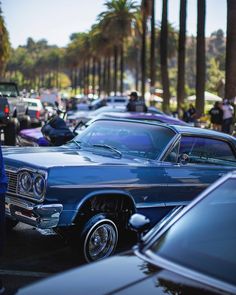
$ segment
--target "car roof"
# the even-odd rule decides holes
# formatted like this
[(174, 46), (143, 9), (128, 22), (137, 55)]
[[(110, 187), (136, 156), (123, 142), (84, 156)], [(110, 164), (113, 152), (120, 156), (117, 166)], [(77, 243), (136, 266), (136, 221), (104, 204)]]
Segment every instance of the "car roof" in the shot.
[(160, 121), (160, 123), (177, 124), (185, 125), (187, 126), (189, 125), (185, 122), (177, 118), (172, 117), (165, 114), (152, 113), (146, 112), (147, 113), (141, 112), (112, 112), (106, 113), (106, 112), (101, 114), (101, 117), (105, 117), (110, 118), (114, 117), (115, 118), (119, 118), (132, 119), (152, 121)]
[(232, 139), (236, 140), (234, 137), (228, 134), (221, 132), (210, 129), (201, 128), (199, 127), (185, 126), (179, 125), (175, 125), (175, 129), (179, 132), (185, 134), (183, 133), (187, 133), (191, 132), (193, 134), (205, 135), (205, 136), (210, 135), (219, 136), (228, 139)]

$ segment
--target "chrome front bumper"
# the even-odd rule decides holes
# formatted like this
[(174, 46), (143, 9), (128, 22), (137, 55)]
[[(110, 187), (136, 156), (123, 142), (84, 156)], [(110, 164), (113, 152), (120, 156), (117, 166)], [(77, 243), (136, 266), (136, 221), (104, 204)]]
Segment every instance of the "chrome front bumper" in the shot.
[(15, 220), (37, 227), (43, 229), (47, 229), (55, 227), (58, 225), (60, 215), (63, 209), (63, 204), (49, 204), (51, 205), (36, 204), (32, 202), (24, 200), (9, 196), (6, 196), (5, 204), (5, 208), (6, 216), (13, 218)]

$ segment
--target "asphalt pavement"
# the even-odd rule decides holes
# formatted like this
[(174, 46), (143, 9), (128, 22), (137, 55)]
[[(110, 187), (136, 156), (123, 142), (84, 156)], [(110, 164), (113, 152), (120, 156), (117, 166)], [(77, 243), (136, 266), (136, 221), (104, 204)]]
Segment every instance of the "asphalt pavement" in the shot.
[(7, 239), (5, 251), (0, 263), (0, 277), (6, 289), (6, 295), (15, 294), (19, 288), (62, 271), (70, 269), (79, 265), (74, 256), (70, 248), (59, 235), (56, 235), (49, 231), (40, 231), (30, 226), (19, 223), (11, 232), (7, 234)]

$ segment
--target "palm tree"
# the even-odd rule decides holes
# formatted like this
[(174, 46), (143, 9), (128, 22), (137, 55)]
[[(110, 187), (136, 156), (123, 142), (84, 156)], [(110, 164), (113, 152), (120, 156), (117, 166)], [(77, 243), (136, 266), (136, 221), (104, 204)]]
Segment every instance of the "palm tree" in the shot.
[(5, 25), (4, 19), (2, 14), (1, 5), (1, 1), (0, 4), (0, 78), (1, 78), (4, 72), (6, 64), (9, 59), (10, 53), (10, 46), (9, 37), (7, 29)]
[(161, 27), (160, 40), (160, 49), (161, 69), (162, 84), (163, 90), (163, 111), (165, 112), (169, 112), (170, 93), (169, 86), (168, 64), (168, 0), (163, 0), (162, 15)]
[(146, 44), (147, 26), (148, 7), (148, 5), (147, 0), (142, 0), (141, 10), (142, 14), (142, 40), (141, 59), (141, 71), (142, 75), (141, 82), (141, 95), (144, 99), (145, 92), (146, 76)]
[(231, 99), (236, 97), (236, 1), (234, 0), (227, 0), (227, 31), (226, 52), (226, 75), (225, 92), (225, 96), (227, 99)]
[(206, 1), (204, 0), (198, 0), (197, 15), (197, 42), (196, 63), (196, 108), (199, 114), (199, 116), (203, 114), (204, 112), (205, 98), (204, 93), (205, 89), (206, 67), (205, 46), (205, 27), (206, 5)]
[(115, 45), (119, 46), (120, 58), (120, 92), (123, 93), (123, 87), (124, 65), (124, 47), (126, 38), (131, 35), (131, 25), (135, 18), (135, 10), (137, 6), (133, 0), (110, 0), (105, 3), (107, 10), (103, 12), (99, 15), (98, 19), (103, 22), (105, 30), (104, 32), (109, 36), (109, 40)]
[(155, 15), (155, 0), (152, 0), (151, 3), (151, 46), (150, 63), (150, 83), (151, 87), (155, 87), (155, 51)]
[(180, 111), (182, 106), (184, 102), (185, 92), (185, 56), (186, 36), (186, 27), (187, 7), (187, 0), (181, 0), (180, 5), (180, 19), (179, 21), (180, 25), (179, 35), (178, 52), (178, 65), (177, 96), (177, 107), (179, 115), (180, 115)]

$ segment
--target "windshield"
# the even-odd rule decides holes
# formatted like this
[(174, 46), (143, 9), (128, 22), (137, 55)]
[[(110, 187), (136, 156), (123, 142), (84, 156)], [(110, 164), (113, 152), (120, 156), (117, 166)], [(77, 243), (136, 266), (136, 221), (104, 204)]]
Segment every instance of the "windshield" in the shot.
[(146, 124), (138, 124), (133, 122), (109, 121), (103, 120), (94, 122), (79, 135), (74, 138), (80, 143), (81, 148), (90, 147), (96, 148), (96, 146), (101, 145), (106, 145), (114, 148), (121, 152), (123, 156), (124, 154), (132, 156), (146, 158), (150, 159), (154, 159), (158, 158), (164, 149), (168, 144), (171, 140), (175, 134), (172, 130), (163, 126), (158, 126)]
[(5, 83), (7, 84), (0, 84), (0, 96), (15, 97), (19, 96), (18, 95), (18, 93), (15, 85), (13, 84), (9, 84)]
[(229, 179), (222, 184), (212, 192), (183, 216), (174, 224), (151, 246), (151, 250), (160, 256), (173, 262), (204, 274), (227, 282), (232, 284), (236, 284), (236, 232), (235, 228), (236, 222), (236, 179)]

